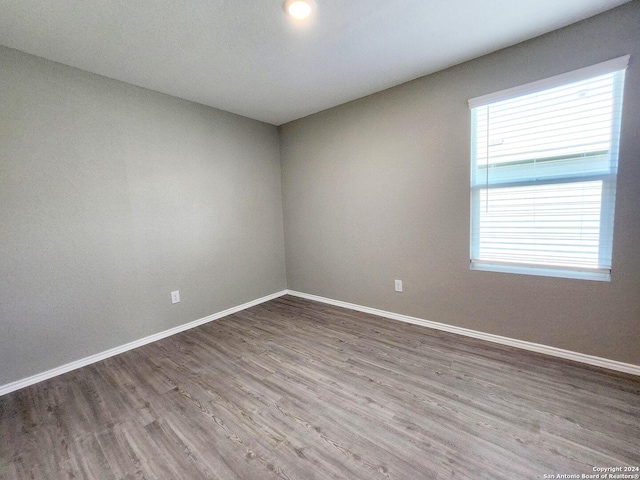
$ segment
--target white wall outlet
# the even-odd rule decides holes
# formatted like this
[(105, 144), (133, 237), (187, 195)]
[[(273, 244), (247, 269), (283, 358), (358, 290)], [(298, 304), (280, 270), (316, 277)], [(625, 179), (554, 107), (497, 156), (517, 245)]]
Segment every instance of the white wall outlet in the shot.
[(180, 295), (179, 290), (177, 290), (171, 292), (171, 300), (172, 304), (179, 303), (180, 301)]
[(398, 292), (402, 292), (403, 290), (403, 285), (402, 280), (397, 280), (396, 278), (395, 283), (395, 291)]

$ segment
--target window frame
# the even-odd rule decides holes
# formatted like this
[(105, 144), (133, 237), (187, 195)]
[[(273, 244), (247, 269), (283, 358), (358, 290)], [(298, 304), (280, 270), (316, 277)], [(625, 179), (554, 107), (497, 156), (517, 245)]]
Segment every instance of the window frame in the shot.
[[(611, 267), (603, 268), (601, 263), (597, 268), (521, 263), (510, 261), (480, 260), (480, 214), (481, 202), (480, 197), (482, 189), (542, 185), (557, 183), (565, 184), (592, 181), (601, 181), (600, 226), (598, 248), (598, 261), (612, 256), (613, 242), (613, 227), (615, 208), (615, 192), (617, 180), (617, 162), (619, 150), (619, 137), (622, 108), (622, 90), (618, 96), (614, 96), (614, 113), (612, 123), (613, 134), (610, 147), (610, 157), (615, 158), (614, 167), (608, 174), (588, 174), (584, 176), (568, 175), (560, 178), (507, 181), (493, 187), (481, 186), (475, 177), (477, 170), (477, 109), (499, 102), (555, 88), (607, 74), (621, 73), (621, 91), (624, 87), (624, 72), (631, 56), (627, 55), (604, 62), (534, 82), (471, 99), (468, 102), (471, 113), (471, 138), (470, 247), (470, 268), (474, 270), (603, 281), (611, 281)], [(612, 233), (606, 236), (607, 231)]]

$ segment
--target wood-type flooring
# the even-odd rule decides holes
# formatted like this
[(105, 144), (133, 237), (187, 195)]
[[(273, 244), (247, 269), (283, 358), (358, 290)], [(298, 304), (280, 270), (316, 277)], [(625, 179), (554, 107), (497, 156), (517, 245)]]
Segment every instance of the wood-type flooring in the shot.
[(492, 479), (529, 479), (562, 478), (557, 475), (594, 475), (596, 468), (640, 466), (640, 377), (612, 372), (306, 300), (285, 296), (165, 339), (4, 396), (0, 398), (0, 479), (306, 479)]

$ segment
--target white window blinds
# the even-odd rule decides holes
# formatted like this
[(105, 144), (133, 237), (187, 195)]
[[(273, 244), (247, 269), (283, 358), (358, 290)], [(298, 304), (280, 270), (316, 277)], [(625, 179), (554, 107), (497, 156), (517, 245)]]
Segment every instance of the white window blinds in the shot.
[(611, 269), (616, 179), (624, 73), (629, 57), (627, 56), (553, 78), (470, 100), (472, 115), (471, 214), (471, 267), (477, 269), (607, 280)]

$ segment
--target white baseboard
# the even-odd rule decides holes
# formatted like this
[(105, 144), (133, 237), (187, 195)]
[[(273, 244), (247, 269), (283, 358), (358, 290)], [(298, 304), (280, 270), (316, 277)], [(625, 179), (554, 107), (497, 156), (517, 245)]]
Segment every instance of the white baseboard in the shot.
[(0, 386), (0, 396), (94, 363), (116, 355), (201, 325), (282, 296), (286, 294), (392, 319), (500, 344), (553, 356), (608, 369), (640, 376), (640, 365), (630, 364), (544, 345), (486, 333), (377, 309), (291, 290), (284, 290), (205, 317), (143, 338), (75, 361), (35, 375)]
[(457, 334), (517, 348), (531, 351), (603, 368), (640, 376), (640, 366), (562, 349), (554, 347), (515, 339), (426, 320), (418, 318), (377, 309), (291, 290), (285, 292), (290, 295), (367, 313), (391, 319)]
[(154, 334), (102, 352), (97, 354), (86, 357), (35, 375), (0, 386), (0, 396), (4, 395), (31, 385), (63, 374), (68, 372), (97, 362), (116, 355), (162, 339), (232, 314), (279, 297), (284, 295), (288, 292), (284, 290), (225, 310), (191, 322)]

